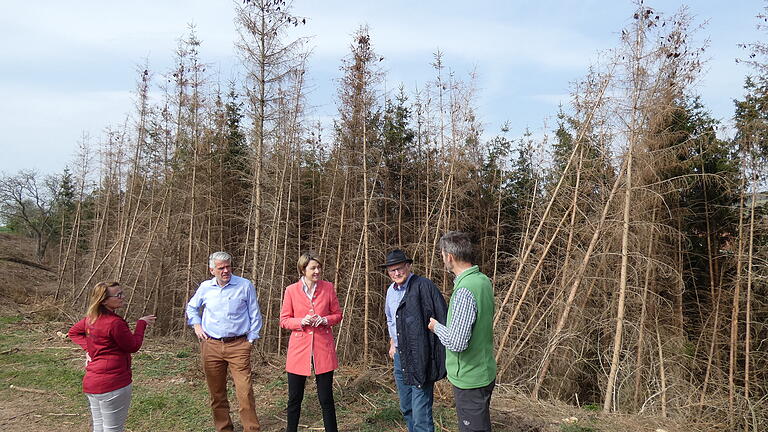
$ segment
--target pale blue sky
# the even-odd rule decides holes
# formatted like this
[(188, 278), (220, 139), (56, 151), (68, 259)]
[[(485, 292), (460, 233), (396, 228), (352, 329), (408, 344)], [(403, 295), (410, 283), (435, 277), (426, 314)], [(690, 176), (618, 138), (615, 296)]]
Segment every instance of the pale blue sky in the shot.
[[(294, 13), (309, 18), (301, 33), (313, 36), (309, 73), (314, 118), (326, 119), (335, 114), (335, 81), (339, 76), (340, 59), (347, 54), (352, 33), (362, 24), (368, 24), (375, 50), (383, 56), (389, 89), (403, 83), (409, 91), (433, 78), (432, 53), (439, 48), (444, 54), (445, 64), (461, 78), (474, 70), (479, 75), (477, 106), (487, 137), (496, 133), (502, 123), (509, 121), (512, 136), (521, 136), (526, 127), (541, 135), (545, 124), (551, 130), (559, 102), (567, 103), (570, 83), (583, 76), (599, 51), (617, 46), (619, 30), (630, 23), (635, 4), (624, 0), (454, 1), (395, 1), (295, 0)], [(234, 6), (229, 0), (140, 0), (128, 2), (81, 0), (70, 2), (13, 0), (5, 2), (0, 20), (0, 42), (3, 48), (0, 58), (0, 149), (0, 170), (10, 174), (22, 169), (35, 169), (46, 173), (59, 171), (74, 158), (78, 140), (85, 131), (98, 143), (106, 126), (121, 124), (132, 109), (137, 67), (147, 59), (157, 78), (170, 67), (178, 38), (186, 33), (188, 23), (195, 23), (202, 46), (202, 60), (213, 65), (224, 83), (239, 70), (234, 54)], [(755, 16), (763, 11), (764, 1), (665, 0), (645, 3), (668, 15), (686, 3), (696, 22), (709, 22), (694, 37), (701, 42), (709, 38), (708, 63), (697, 88), (715, 117), (728, 121), (733, 112), (733, 99), (741, 97), (743, 80), (749, 69), (733, 60), (743, 55), (737, 44), (767, 38), (755, 28)]]

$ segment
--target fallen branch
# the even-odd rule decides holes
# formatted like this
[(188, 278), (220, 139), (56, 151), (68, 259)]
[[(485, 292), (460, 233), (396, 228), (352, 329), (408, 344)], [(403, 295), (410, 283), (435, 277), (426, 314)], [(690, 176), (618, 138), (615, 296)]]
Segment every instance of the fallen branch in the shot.
[(20, 414), (16, 414), (15, 416), (7, 417), (2, 420), (3, 423), (7, 422), (8, 420), (12, 420), (18, 417), (22, 417), (28, 414), (31, 414), (36, 411), (34, 410), (30, 411), (24, 412)]
[(370, 399), (363, 394), (361, 393), (359, 393), (360, 396), (371, 405), (374, 409), (378, 409), (375, 404), (370, 401)]
[(13, 416), (2, 419), (2, 422), (5, 422), (20, 417), (33, 413), (36, 410), (31, 410), (26, 412), (18, 414), (17, 414)]
[(16, 263), (43, 270), (49, 272), (53, 273), (53, 270), (41, 264), (21, 258), (10, 256), (1, 256), (0, 261), (7, 261)]
[(49, 394), (49, 392), (43, 390), (35, 389), (20, 387), (14, 385), (10, 385), (10, 389), (16, 390), (18, 391), (34, 393), (39, 394)]

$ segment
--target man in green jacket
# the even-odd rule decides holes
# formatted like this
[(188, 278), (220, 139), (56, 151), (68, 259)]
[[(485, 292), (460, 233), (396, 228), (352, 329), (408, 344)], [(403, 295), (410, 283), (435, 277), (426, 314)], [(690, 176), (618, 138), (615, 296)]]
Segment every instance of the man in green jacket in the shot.
[(470, 236), (466, 233), (451, 231), (442, 236), (439, 242), (443, 261), (447, 270), (455, 275), (454, 289), (450, 300), (446, 326), (431, 317), (428, 328), (435, 333), (446, 348), (446, 361), (447, 377), (453, 386), (460, 432), (481, 431), (491, 431), (490, 410), (490, 400), (495, 385), (496, 369), (493, 341), (493, 327), (494, 303), (492, 286), (488, 277), (479, 271), (478, 265), (473, 265), (474, 258)]

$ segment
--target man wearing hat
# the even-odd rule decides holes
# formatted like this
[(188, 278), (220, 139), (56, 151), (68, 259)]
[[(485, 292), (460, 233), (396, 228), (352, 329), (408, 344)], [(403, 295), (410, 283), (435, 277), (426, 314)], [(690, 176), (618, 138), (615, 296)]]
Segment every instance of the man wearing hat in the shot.
[(385, 263), (381, 265), (386, 271), (393, 283), (388, 288), (386, 296), (385, 311), (390, 339), (389, 355), (394, 361), (394, 375), (398, 390), (401, 411), (407, 424), (409, 432), (419, 432), (434, 431), (432, 411), (434, 382), (446, 377), (445, 358), (445, 350), (438, 337), (427, 328), (431, 316), (442, 322), (446, 321), (447, 305), (440, 291), (432, 281), (411, 272), (412, 261), (402, 250), (396, 249), (387, 254)]

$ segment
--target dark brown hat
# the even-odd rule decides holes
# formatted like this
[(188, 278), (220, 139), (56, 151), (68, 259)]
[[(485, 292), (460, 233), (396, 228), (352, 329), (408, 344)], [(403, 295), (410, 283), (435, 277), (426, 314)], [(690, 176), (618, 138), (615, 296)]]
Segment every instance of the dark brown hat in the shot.
[(379, 267), (386, 267), (390, 266), (404, 262), (409, 263), (413, 263), (412, 259), (408, 258), (404, 251), (399, 249), (395, 249), (386, 255), (386, 262)]

